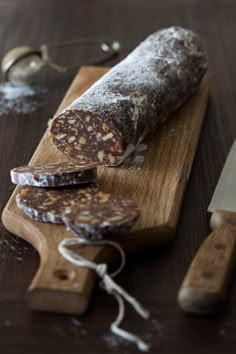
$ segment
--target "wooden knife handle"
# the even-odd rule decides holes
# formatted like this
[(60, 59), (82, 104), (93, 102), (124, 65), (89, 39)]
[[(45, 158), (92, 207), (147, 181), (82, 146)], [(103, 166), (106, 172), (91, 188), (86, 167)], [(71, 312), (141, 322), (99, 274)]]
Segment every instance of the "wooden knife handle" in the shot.
[(212, 216), (211, 220), (211, 224), (215, 229), (207, 238), (203, 243), (194, 258), (178, 293), (178, 302), (180, 306), (184, 311), (196, 314), (210, 314), (220, 310), (221, 309), (225, 299), (226, 292), (236, 256), (236, 213), (232, 213), (223, 211), (215, 211)]

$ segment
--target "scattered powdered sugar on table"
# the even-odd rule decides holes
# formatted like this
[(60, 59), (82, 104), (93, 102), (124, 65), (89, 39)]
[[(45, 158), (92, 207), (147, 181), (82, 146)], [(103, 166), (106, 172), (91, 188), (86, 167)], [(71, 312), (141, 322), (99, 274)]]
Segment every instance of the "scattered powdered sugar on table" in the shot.
[[(109, 332), (102, 336), (103, 341), (104, 341), (108, 348), (114, 352), (120, 352), (121, 346), (126, 346), (126, 347), (130, 345), (130, 342), (127, 341), (119, 336), (118, 336), (111, 332)], [(124, 353), (123, 350), (122, 353)]]
[(76, 328), (82, 336), (86, 336), (87, 335), (87, 331), (86, 329), (82, 327), (82, 323), (80, 322), (78, 318), (74, 317), (71, 317), (71, 322), (74, 327), (76, 327)]
[(46, 91), (45, 89), (37, 86), (31, 86), (21, 83), (7, 82), (0, 84), (0, 116), (7, 115), (12, 113), (23, 114), (27, 114), (32, 113), (38, 109), (42, 104), (44, 100)]
[[(129, 353), (125, 351), (125, 348), (129, 348), (134, 344), (132, 344), (124, 339), (116, 335), (111, 332), (107, 332), (109, 333), (105, 333), (102, 337), (102, 340), (111, 351), (112, 352), (121, 352), (124, 354)], [(152, 345), (152, 341), (154, 337), (163, 335), (162, 334), (162, 328), (161, 324), (157, 319), (153, 318), (151, 318), (146, 324), (146, 331), (141, 338), (145, 340), (145, 342), (150, 343), (150, 345)]]
[[(11, 253), (17, 261), (23, 261), (23, 256), (30, 252), (31, 254), (32, 250), (32, 247), (24, 241), (19, 238), (15, 236), (12, 236), (7, 239), (0, 240), (0, 259), (5, 259), (8, 257), (9, 253)], [(37, 252), (34, 248), (33, 252)]]
[(11, 321), (9, 320), (5, 320), (4, 324), (6, 327), (10, 327), (11, 325)]
[(218, 333), (223, 336), (226, 334), (226, 330), (224, 329), (220, 329)]

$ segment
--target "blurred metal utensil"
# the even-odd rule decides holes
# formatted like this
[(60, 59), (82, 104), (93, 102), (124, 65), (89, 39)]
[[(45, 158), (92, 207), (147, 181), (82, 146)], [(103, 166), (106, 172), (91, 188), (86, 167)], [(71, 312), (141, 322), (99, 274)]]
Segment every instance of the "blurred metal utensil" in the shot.
[[(81, 38), (79, 39), (63, 42), (51, 44), (42, 44), (38, 50), (27, 46), (16, 47), (6, 53), (2, 60), (1, 66), (1, 70), (5, 81), (14, 81), (27, 82), (31, 81), (33, 77), (45, 67), (49, 67), (59, 72), (63, 73), (77, 69), (82, 65), (86, 64), (87, 65), (98, 64), (106, 61), (117, 55), (121, 49), (120, 43), (116, 40), (92, 39)], [(103, 55), (99, 54), (96, 58), (89, 59), (81, 63), (65, 66), (60, 65), (51, 58), (50, 51), (52, 50), (78, 46), (83, 45), (87, 46), (98, 44), (99, 53), (103, 53)]]

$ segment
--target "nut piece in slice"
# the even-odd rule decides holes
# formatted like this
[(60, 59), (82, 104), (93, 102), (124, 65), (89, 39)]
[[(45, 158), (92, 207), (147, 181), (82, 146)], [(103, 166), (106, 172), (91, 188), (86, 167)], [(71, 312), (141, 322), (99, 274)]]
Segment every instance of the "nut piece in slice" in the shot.
[(53, 163), (45, 165), (31, 166), (24, 166), (15, 168), (11, 170), (11, 179), (14, 184), (27, 185), (38, 187), (54, 187), (72, 185), (78, 185), (86, 183), (94, 182), (97, 176), (96, 163), (89, 162), (80, 160), (82, 161), (70, 161), (59, 163)]
[(67, 227), (77, 235), (91, 240), (97, 240), (108, 234), (117, 234), (125, 232), (131, 228), (138, 218), (140, 213), (138, 207), (134, 201), (125, 199), (103, 192), (99, 192), (94, 194), (89, 198), (81, 200), (81, 202), (76, 205), (67, 206), (63, 215), (63, 220)]
[(84, 202), (84, 200), (91, 199), (94, 193), (98, 192), (98, 187), (92, 184), (92, 186), (81, 188), (55, 189), (42, 188), (32, 187), (31, 186), (23, 188), (16, 198), (17, 205), (26, 215), (35, 220), (43, 222), (63, 223), (62, 215), (67, 207), (71, 207)]

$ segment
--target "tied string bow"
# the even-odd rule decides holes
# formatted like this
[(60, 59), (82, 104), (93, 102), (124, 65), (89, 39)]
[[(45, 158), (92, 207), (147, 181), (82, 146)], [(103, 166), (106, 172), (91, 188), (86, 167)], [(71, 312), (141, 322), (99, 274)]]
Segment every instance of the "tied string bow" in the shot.
[[(151, 347), (138, 336), (119, 327), (124, 318), (125, 314), (125, 301), (129, 303), (140, 316), (145, 319), (149, 319), (149, 313), (135, 298), (130, 295), (112, 279), (121, 272), (125, 264), (125, 255), (123, 249), (115, 242), (106, 240), (98, 241), (93, 241), (91, 242), (81, 238), (68, 238), (70, 239), (65, 239), (59, 244), (58, 249), (62, 256), (73, 264), (77, 266), (88, 268), (95, 271), (102, 280), (100, 284), (107, 293), (114, 296), (118, 303), (118, 314), (115, 320), (111, 324), (110, 328), (113, 333), (123, 338), (136, 344), (139, 350), (144, 351), (148, 351)], [(99, 246), (104, 245), (109, 245), (115, 247), (119, 252), (121, 256), (121, 265), (117, 270), (109, 275), (108, 272), (108, 267), (106, 263), (102, 263), (98, 264), (87, 259), (81, 256), (76, 252), (67, 247), (77, 245), (82, 246), (85, 245), (95, 245)]]

